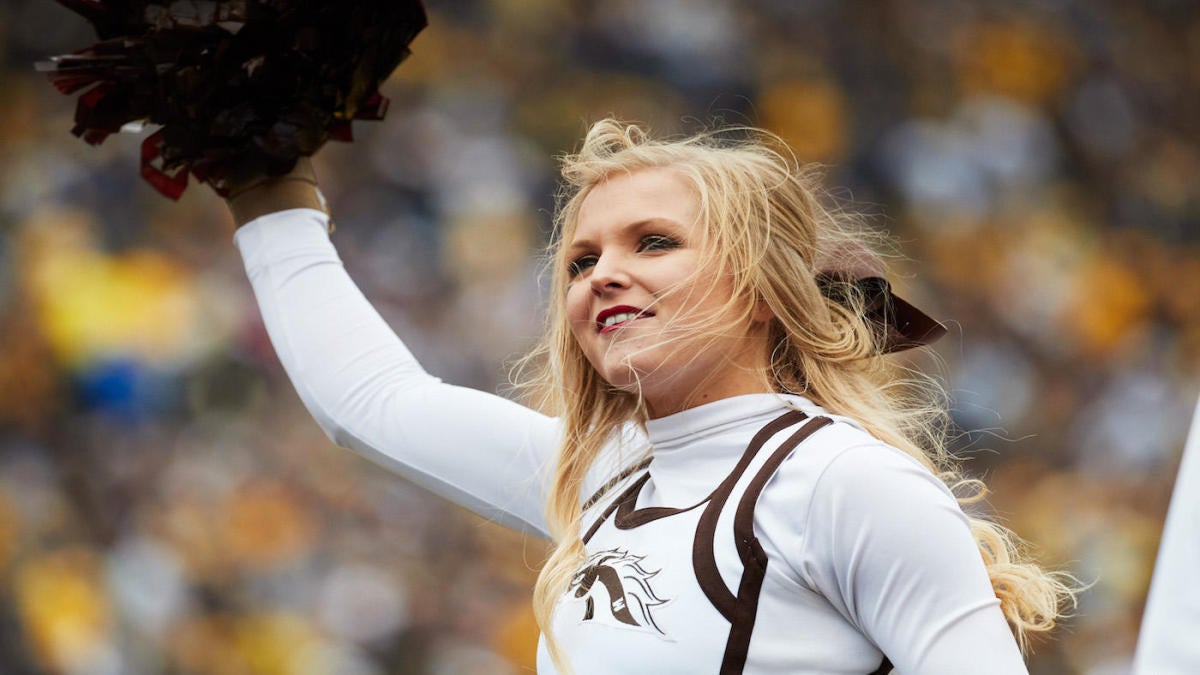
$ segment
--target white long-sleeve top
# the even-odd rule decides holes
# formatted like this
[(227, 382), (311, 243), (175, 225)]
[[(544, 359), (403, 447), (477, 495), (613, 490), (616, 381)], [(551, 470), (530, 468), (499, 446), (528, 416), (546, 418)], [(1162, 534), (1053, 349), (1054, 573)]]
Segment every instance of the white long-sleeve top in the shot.
[[(586, 498), (623, 468), (649, 456), (649, 468), (633, 474), (585, 513), (584, 528), (601, 523), (588, 545), (593, 579), (603, 580), (603, 566), (633, 560), (649, 580), (635, 588), (635, 573), (600, 597), (592, 582), (582, 596), (569, 589), (555, 611), (555, 632), (577, 673), (727, 673), (710, 645), (731, 633), (730, 622), (706, 605), (683, 543), (697, 541), (696, 521), (719, 485), (735, 472), (756, 433), (791, 410), (833, 420), (787, 453), (778, 467), (766, 472), (762, 465), (800, 424), (767, 439), (747, 476), (760, 472), (766, 482), (752, 509), (753, 533), (767, 561), (750, 644), (737, 673), (868, 673), (886, 656), (900, 673), (1026, 673), (1025, 666), (998, 605), (965, 516), (946, 487), (911, 457), (874, 439), (853, 421), (831, 416), (801, 396), (757, 394), (721, 400), (627, 429), (605, 449), (581, 491)], [(446, 384), (426, 373), (350, 280), (329, 238), (327, 216), (317, 210), (295, 209), (264, 216), (240, 228), (235, 237), (274, 346), (301, 399), (330, 438), (486, 518), (547, 537), (542, 510), (549, 472), (561, 433), (560, 422), (500, 397)], [(721, 580), (734, 596), (745, 567), (730, 536), (736, 502), (720, 515), (711, 547)], [(633, 514), (668, 508), (679, 513), (629, 525), (602, 522), (622, 494), (632, 500)], [(648, 593), (657, 599), (631, 625), (623, 607)], [(538, 670), (554, 672), (543, 648)]]

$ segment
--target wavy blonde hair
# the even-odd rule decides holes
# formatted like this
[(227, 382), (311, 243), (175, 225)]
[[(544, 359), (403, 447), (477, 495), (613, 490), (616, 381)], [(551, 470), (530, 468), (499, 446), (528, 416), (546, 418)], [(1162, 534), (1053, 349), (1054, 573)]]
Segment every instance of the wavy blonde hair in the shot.
[[(800, 168), (776, 137), (755, 129), (740, 129), (737, 141), (725, 130), (669, 141), (654, 140), (636, 126), (607, 118), (593, 125), (577, 153), (562, 158), (562, 184), (555, 221), (557, 237), (550, 250), (552, 296), (546, 338), (520, 362), (521, 384), (531, 392), (533, 405), (561, 419), (565, 430), (547, 499), (546, 516), (555, 545), (534, 586), (534, 610), (554, 661), (561, 670), (571, 670), (550, 629), (553, 609), (586, 555), (581, 536), (581, 484), (606, 443), (625, 423), (644, 421), (647, 411), (637, 392), (615, 390), (592, 368), (570, 331), (565, 305), (569, 273), (564, 248), (572, 239), (582, 203), (592, 189), (614, 174), (668, 167), (690, 184), (698, 198), (706, 257), (696, 272), (732, 280), (733, 294), (720, 318), (724, 326), (687, 326), (688, 331), (716, 335), (733, 323), (749, 325), (757, 305), (765, 302), (775, 317), (769, 323), (770, 369), (762, 374), (765, 390), (803, 394), (832, 413), (856, 419), (877, 438), (908, 453), (955, 490), (964, 504), (983, 498), (983, 484), (962, 477), (946, 447), (947, 414), (942, 390), (931, 380), (901, 368), (877, 352), (875, 331), (861, 318), (863, 298), (847, 287), (848, 304), (837, 303), (823, 294), (815, 279), (826, 263), (836, 268), (839, 252), (854, 251), (882, 269), (878, 249), (884, 238), (858, 225), (856, 219), (822, 205), (814, 179)], [(1031, 635), (1051, 631), (1073, 595), (1068, 576), (1043, 570), (1023, 558), (1014, 534), (975, 514), (969, 522), (1000, 605), (1023, 651)]]

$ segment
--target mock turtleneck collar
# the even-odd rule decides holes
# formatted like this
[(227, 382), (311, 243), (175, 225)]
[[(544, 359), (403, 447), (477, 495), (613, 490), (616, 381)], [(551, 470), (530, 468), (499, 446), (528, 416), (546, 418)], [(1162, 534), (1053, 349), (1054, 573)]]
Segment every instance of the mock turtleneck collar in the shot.
[(645, 421), (645, 428), (656, 455), (667, 452), (685, 443), (691, 443), (705, 436), (718, 433), (733, 427), (749, 424), (760, 425), (787, 409), (799, 409), (814, 415), (824, 413), (821, 408), (804, 397), (790, 394), (761, 393), (734, 396), (698, 406), (665, 417)]

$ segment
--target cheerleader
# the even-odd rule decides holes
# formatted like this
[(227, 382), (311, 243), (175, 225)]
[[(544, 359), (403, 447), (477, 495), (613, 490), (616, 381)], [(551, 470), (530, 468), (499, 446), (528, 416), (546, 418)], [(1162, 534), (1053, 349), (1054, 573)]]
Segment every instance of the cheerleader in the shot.
[(1026, 673), (1021, 650), (1031, 636), (1051, 630), (1072, 590), (1061, 579), (1020, 558), (1008, 531), (962, 508), (952, 488), (974, 484), (957, 476), (941, 433), (947, 416), (930, 384), (918, 385), (886, 353), (929, 342), (945, 329), (891, 293), (868, 235), (819, 203), (811, 179), (765, 133), (737, 144), (709, 134), (678, 141), (653, 140), (637, 127), (607, 119), (593, 126), (578, 153), (564, 160), (546, 335), (522, 364), (529, 406), (445, 383), (426, 373), (351, 282), (331, 243), (329, 214), (307, 161), (282, 178), (259, 179), (229, 193), (228, 203), (239, 228), (235, 236), (274, 347), (304, 403), (331, 439), (483, 516), (550, 539), (554, 548), (535, 586), (534, 605), (543, 634), (537, 662), (542, 673), (839, 673)]

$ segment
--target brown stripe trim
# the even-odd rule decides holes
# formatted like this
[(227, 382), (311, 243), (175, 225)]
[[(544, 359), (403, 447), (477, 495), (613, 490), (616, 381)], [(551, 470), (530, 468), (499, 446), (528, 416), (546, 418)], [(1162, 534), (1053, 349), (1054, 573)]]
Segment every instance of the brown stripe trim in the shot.
[(719, 572), (716, 562), (714, 548), (716, 527), (721, 512), (732, 491), (761, 447), (772, 437), (781, 431), (807, 418), (805, 413), (798, 411), (789, 411), (766, 425), (754, 436), (734, 471), (715, 490), (699, 520), (693, 547), (693, 565), (699, 585), (716, 609), (729, 621), (734, 622), (737, 599), (727, 587)]
[(742, 675), (745, 665), (756, 616), (758, 600), (765, 577), (766, 565), (753, 561), (744, 568), (738, 591), (737, 601), (731, 621), (731, 626), (720, 670), (720, 675)]
[(738, 551), (744, 565), (748, 565), (753, 558), (765, 565), (767, 558), (753, 530), (753, 515), (758, 500), (767, 483), (774, 475), (782, 464), (798, 445), (818, 430), (833, 423), (829, 417), (818, 417), (807, 423), (780, 446), (765, 463), (749, 484), (735, 512), (734, 525), (734, 535)]
[(593, 506), (617, 485), (633, 474), (648, 467), (653, 458), (646, 458), (646, 459), (634, 465), (627, 467), (614, 476), (602, 486), (590, 497), (585, 501), (581, 507), (581, 511), (585, 512)]
[(744, 569), (731, 622), (731, 627), (720, 671), (721, 675), (733, 675), (742, 673), (746, 661), (756, 619), (758, 601), (768, 562), (766, 555), (753, 531), (753, 515), (758, 500), (766, 484), (796, 447), (819, 429), (832, 423), (828, 417), (818, 417), (807, 423), (793, 434), (769, 457), (750, 482), (742, 496), (735, 513), (734, 526), (735, 544), (744, 565)]
[[(640, 491), (623, 494), (614, 519), (614, 524), (618, 529), (625, 530), (632, 529), (656, 520), (693, 510), (709, 502), (724, 489), (727, 495), (749, 465), (757, 451), (770, 436), (804, 418), (806, 414), (796, 411), (790, 411), (774, 420), (756, 435), (728, 477), (708, 496), (696, 503), (685, 507), (650, 507), (637, 510), (636, 505)], [(776, 429), (759, 440), (759, 436), (768, 428)], [(790, 418), (791, 422), (781, 422), (785, 418)]]
[(640, 509), (635, 509), (637, 495), (631, 495), (631, 498), (621, 502), (614, 517), (614, 524), (618, 529), (625, 530), (632, 529), (656, 520), (686, 512), (694, 509), (704, 504), (707, 499), (691, 506), (682, 508), (670, 507), (651, 507)]
[(586, 545), (599, 529), (605, 520), (607, 520), (622, 502), (629, 498), (631, 494), (634, 501), (642, 486), (649, 478), (649, 473), (647, 473), (632, 484), (610, 504), (605, 509), (600, 515), (582, 538), (583, 543)]

